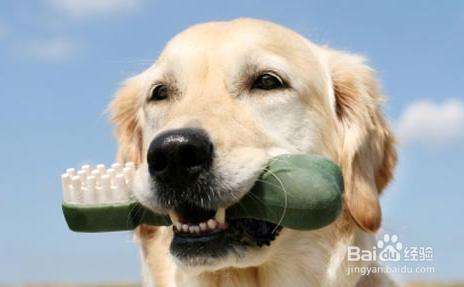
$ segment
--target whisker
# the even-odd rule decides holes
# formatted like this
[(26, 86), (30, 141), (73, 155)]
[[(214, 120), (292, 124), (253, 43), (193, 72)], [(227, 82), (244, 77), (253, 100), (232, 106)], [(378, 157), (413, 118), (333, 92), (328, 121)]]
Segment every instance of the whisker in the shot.
[(278, 223), (272, 232), (273, 233), (275, 233), (278, 227), (283, 221), (283, 220), (285, 217), (288, 206), (288, 193), (281, 179), (273, 172), (269, 169), (267, 168), (263, 169), (267, 172), (269, 172), (279, 183), (284, 193), (284, 208), (281, 216)]
[(127, 216), (126, 222), (126, 226), (130, 227), (129, 226), (129, 222), (131, 219), (131, 215), (134, 210), (136, 211), (134, 212), (136, 215), (137, 211), (138, 210), (136, 210), (138, 206), (139, 205), (134, 205), (130, 210)]

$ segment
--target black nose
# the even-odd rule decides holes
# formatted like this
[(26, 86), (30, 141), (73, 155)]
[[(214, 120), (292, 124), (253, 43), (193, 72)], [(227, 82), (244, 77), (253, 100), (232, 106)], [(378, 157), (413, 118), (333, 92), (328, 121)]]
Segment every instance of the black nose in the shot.
[(162, 133), (155, 138), (150, 145), (147, 155), (147, 159), (150, 175), (160, 181), (171, 184), (181, 183), (193, 180), (201, 173), (208, 170), (211, 166), (213, 158), (213, 146), (206, 132), (201, 129), (192, 129), (182, 129), (172, 130)]

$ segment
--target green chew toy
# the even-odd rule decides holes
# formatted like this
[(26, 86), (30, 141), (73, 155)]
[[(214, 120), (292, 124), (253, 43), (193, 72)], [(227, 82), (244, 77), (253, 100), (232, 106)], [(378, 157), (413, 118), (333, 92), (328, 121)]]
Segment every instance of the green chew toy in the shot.
[[(333, 222), (340, 213), (342, 206), (343, 178), (339, 166), (322, 156), (295, 154), (276, 156), (269, 164), (250, 191), (236, 204), (226, 209), (227, 218), (248, 218), (262, 220), (293, 229), (304, 230), (311, 230), (323, 227)], [(79, 232), (102, 232), (131, 230), (142, 224), (165, 226), (172, 224), (169, 216), (154, 213), (137, 202), (131, 194), (130, 189), (132, 182), (134, 166), (131, 162), (125, 165), (115, 164), (107, 170), (103, 165), (99, 165), (92, 171), (89, 166), (83, 166), (79, 172), (69, 168), (62, 176), (64, 199), (62, 207), (67, 224), (71, 230)]]

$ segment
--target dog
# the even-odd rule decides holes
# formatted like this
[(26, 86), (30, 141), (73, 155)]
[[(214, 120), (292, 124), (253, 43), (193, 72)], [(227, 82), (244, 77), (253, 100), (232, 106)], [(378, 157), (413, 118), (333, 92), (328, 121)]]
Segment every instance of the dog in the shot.
[[(396, 286), (385, 274), (362, 275), (347, 272), (347, 268), (367, 266), (373, 263), (347, 260), (347, 246), (371, 248), (375, 233), (381, 225), (381, 209), (378, 197), (392, 178), (396, 161), (395, 140), (382, 114), (382, 99), (374, 73), (361, 57), (315, 44), (290, 29), (266, 21), (251, 19), (237, 19), (227, 22), (213, 22), (192, 26), (172, 39), (152, 66), (143, 72), (126, 80), (109, 106), (118, 142), (118, 161), (135, 161), (137, 168), (133, 187), (137, 199), (145, 206), (156, 212), (170, 215), (174, 225), (169, 227), (140, 226), (135, 231), (135, 237), (140, 245), (144, 286)], [(326, 227), (313, 231), (298, 231), (255, 220), (228, 220), (226, 209), (248, 192), (263, 169), (273, 156), (290, 153), (302, 153), (322, 155), (338, 163), (343, 172), (345, 189), (343, 211), (335, 222)], [(266, 244), (260, 247), (240, 239), (244, 231), (253, 239), (265, 238)]]

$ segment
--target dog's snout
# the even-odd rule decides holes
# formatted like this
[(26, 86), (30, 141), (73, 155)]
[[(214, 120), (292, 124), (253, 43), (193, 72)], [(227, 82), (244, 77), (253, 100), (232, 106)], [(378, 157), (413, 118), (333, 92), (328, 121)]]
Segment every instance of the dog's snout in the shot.
[(206, 132), (201, 129), (192, 129), (180, 129), (167, 131), (157, 136), (150, 145), (147, 155), (147, 159), (150, 175), (157, 180), (174, 184), (184, 182), (189, 180), (193, 180), (202, 172), (208, 170), (211, 166), (213, 158), (213, 146)]

